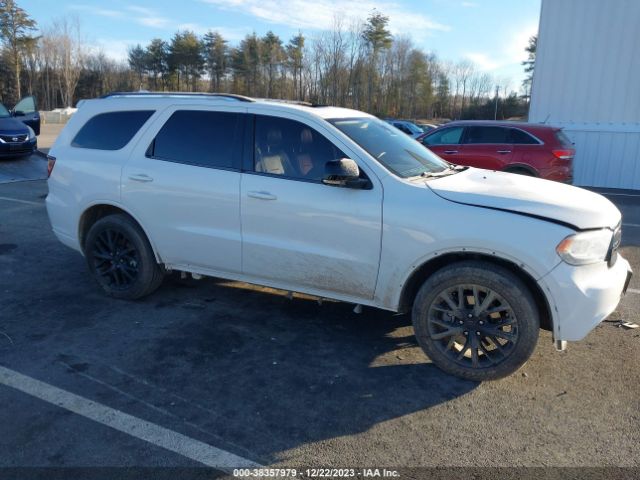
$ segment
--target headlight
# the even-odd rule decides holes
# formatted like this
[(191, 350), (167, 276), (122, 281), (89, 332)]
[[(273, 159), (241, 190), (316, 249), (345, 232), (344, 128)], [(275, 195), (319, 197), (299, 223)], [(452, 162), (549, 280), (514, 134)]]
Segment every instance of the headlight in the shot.
[(602, 230), (587, 231), (568, 236), (557, 245), (556, 250), (559, 256), (567, 263), (574, 265), (584, 265), (604, 261), (606, 257), (611, 244), (613, 232), (608, 229), (600, 229)]
[(36, 137), (34, 130), (29, 126), (27, 126), (29, 133), (29, 140), (34, 140)]

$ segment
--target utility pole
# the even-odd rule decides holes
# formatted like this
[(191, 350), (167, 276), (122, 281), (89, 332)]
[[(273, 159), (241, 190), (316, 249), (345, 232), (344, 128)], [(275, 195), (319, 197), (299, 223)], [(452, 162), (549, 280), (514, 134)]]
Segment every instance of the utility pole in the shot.
[(494, 120), (497, 120), (498, 102), (499, 87), (500, 86), (496, 85), (495, 96), (495, 105), (494, 116)]

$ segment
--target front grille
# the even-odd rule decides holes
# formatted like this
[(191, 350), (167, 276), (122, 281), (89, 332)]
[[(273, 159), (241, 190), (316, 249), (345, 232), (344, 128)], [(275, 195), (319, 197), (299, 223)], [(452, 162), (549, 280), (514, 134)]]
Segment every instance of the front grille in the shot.
[(0, 135), (0, 139), (6, 143), (21, 143), (25, 142), (28, 138), (28, 134), (21, 134), (17, 135)]

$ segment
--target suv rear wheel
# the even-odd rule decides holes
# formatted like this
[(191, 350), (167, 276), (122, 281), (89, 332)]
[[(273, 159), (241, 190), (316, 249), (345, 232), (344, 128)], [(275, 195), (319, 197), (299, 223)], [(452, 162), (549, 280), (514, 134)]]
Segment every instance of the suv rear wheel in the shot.
[(114, 297), (124, 299), (137, 299), (149, 294), (158, 288), (162, 282), (164, 275), (164, 269), (157, 263), (153, 252), (148, 240), (139, 225), (128, 216), (123, 214), (113, 214), (104, 217), (97, 221), (90, 229), (87, 235), (84, 252), (90, 270), (94, 277), (107, 294)]
[(424, 283), (415, 300), (412, 313), (414, 329), (419, 344), (435, 365), (448, 373), (467, 379), (479, 381), (498, 379), (509, 375), (521, 367), (530, 357), (536, 345), (539, 331), (539, 313), (531, 293), (521, 280), (509, 270), (487, 262), (475, 261), (466, 261), (454, 264), (439, 270)]

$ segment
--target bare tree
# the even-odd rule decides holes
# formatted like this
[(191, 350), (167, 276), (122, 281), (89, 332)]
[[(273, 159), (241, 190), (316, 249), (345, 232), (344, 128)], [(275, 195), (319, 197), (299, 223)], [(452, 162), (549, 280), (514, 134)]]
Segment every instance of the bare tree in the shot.
[(51, 27), (43, 36), (51, 46), (53, 64), (58, 73), (57, 78), (59, 90), (63, 105), (67, 107), (73, 107), (74, 95), (87, 53), (84, 40), (81, 33), (80, 21), (77, 17), (72, 16), (59, 19), (54, 21)]

